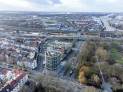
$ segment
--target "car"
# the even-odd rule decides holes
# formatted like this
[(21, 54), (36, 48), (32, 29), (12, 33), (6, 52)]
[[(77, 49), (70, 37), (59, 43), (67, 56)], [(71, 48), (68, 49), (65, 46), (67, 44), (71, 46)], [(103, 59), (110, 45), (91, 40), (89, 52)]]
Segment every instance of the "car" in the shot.
[(18, 68), (18, 70), (23, 70), (19, 68)]
[(31, 72), (28, 74), (33, 74)]
[(69, 76), (71, 76), (73, 73), (75, 69), (73, 68), (70, 72)]
[(42, 61), (38, 61), (38, 64), (42, 63), (40, 62)]
[(13, 66), (9, 65), (8, 64), (8, 68), (13, 68)]
[(27, 71), (25, 68), (23, 71)]
[(30, 81), (27, 81), (25, 84), (29, 86), (30, 85), (31, 85)]
[(69, 77), (70, 76), (71, 76), (73, 72), (74, 71), (70, 71)]
[(24, 71), (24, 69), (21, 70)]

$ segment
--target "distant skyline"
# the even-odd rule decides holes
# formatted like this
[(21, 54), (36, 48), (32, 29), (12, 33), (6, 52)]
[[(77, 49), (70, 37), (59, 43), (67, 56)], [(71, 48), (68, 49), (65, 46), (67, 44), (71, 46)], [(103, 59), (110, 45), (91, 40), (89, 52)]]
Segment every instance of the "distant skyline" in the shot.
[(122, 3), (123, 5), (123, 0), (0, 0), (0, 10), (3, 11), (33, 11), (50, 12), (123, 12), (123, 8)]

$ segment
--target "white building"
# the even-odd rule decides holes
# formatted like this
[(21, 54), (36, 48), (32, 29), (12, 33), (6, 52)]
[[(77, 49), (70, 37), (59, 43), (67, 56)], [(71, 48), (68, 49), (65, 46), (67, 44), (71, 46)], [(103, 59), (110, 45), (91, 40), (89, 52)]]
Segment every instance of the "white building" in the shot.
[(29, 68), (34, 69), (37, 67), (37, 61), (33, 59), (29, 59), (24, 62), (25, 66), (25, 67)]
[(34, 59), (32, 59), (24, 57), (19, 61), (18, 60), (17, 65), (22, 66), (27, 68), (34, 69), (37, 67), (37, 61)]
[(73, 45), (73, 43), (65, 42), (60, 42), (56, 40), (56, 41), (53, 42), (53, 44), (51, 44), (51, 47), (59, 47), (59, 48), (63, 47), (67, 48), (68, 47), (72, 47)]
[[(4, 86), (4, 88), (3, 86), (0, 90), (0, 92), (19, 92), (19, 91), (25, 83), (26, 81), (27, 83), (28, 78), (28, 74), (25, 73), (17, 70), (12, 70), (11, 73), (13, 75), (17, 75), (12, 78), (13, 79), (8, 80)], [(10, 73), (9, 71), (8, 73)]]
[(3, 82), (6, 78), (6, 76), (1, 74), (0, 75), (0, 78)]

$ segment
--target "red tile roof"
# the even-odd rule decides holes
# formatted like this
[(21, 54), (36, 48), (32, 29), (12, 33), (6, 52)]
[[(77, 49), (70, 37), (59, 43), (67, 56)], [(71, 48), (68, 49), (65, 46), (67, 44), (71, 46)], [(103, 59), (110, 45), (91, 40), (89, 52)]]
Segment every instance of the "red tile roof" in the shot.
[(8, 72), (8, 70), (3, 70), (2, 73), (4, 75), (6, 75)]
[(13, 73), (17, 73), (18, 75), (6, 83), (4, 87), (0, 89), (0, 92), (6, 92), (8, 88), (9, 92), (10, 92), (17, 86), (19, 81), (27, 74), (25, 73), (24, 72), (13, 69), (11, 72)]
[(12, 72), (13, 73), (22, 74), (24, 76), (27, 74), (25, 73), (24, 72), (13, 69)]

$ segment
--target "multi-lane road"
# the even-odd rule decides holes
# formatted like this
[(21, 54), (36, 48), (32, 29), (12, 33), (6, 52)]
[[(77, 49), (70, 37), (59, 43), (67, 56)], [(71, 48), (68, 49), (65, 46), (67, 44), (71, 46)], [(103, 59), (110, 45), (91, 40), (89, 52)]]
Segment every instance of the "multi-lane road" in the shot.
[[(76, 82), (78, 82), (78, 79), (75, 78), (76, 70), (77, 61), (76, 63), (77, 59), (78, 58), (74, 57), (75, 54), (79, 54), (82, 49), (82, 48), (84, 44), (84, 42), (83, 41), (79, 41), (76, 45), (76, 47), (72, 48), (72, 50), (70, 54), (66, 57), (65, 61), (62, 62), (66, 62), (58, 68), (57, 73), (55, 76), (56, 77), (62, 79), (71, 81)], [(67, 67), (67, 64), (69, 64), (69, 59), (71, 58), (72, 60), (73, 58), (72, 63), (67, 72), (65, 76), (64, 73)]]
[[(103, 16), (101, 17), (100, 18), (103, 23), (105, 25), (103, 26), (107, 29), (104, 31), (123, 31), (123, 30), (121, 30), (114, 28), (113, 27), (109, 25), (108, 21), (111, 20), (112, 20), (112, 18), (110, 18), (107, 16)], [(113, 20), (114, 20), (115, 19), (113, 19)]]
[[(64, 61), (63, 60), (60, 66), (59, 66), (57, 70), (51, 71), (49, 69), (50, 73), (54, 74), (54, 77), (61, 78), (59, 79), (69, 80), (75, 82), (75, 81), (78, 82), (78, 79), (75, 78), (76, 70), (77, 61), (76, 63), (77, 60), (75, 55), (76, 53), (76, 55), (80, 53), (84, 44), (84, 41), (78, 41), (76, 44), (76, 46), (72, 48), (72, 50), (66, 57)], [(43, 42), (40, 46), (39, 56), (38, 61), (38, 67), (34, 70), (35, 72), (36, 74), (36, 72), (42, 74), (40, 73), (44, 73), (45, 72), (42, 72), (46, 70), (44, 66), (43, 67), (43, 63), (45, 60), (45, 55), (44, 57), (45, 52), (44, 48), (44, 44)], [(68, 65), (70, 60), (68, 59), (73, 59), (72, 62), (72, 63), (67, 72), (65, 76), (64, 74), (65, 70), (67, 69), (67, 65)], [(55, 75), (54, 73), (55, 71)]]

